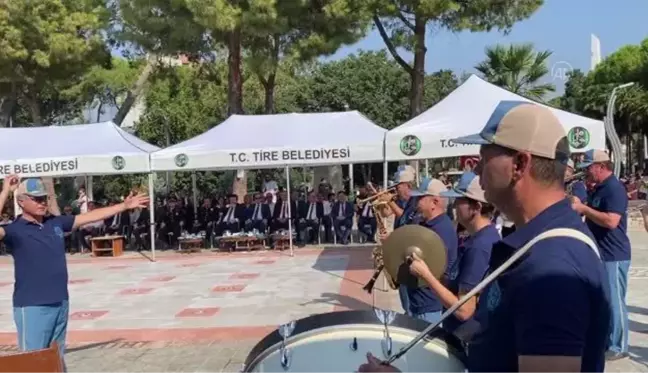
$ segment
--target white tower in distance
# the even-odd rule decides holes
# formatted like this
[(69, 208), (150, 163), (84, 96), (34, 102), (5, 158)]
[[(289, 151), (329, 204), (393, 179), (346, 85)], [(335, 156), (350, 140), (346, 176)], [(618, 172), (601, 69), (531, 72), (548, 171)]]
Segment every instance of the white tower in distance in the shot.
[(595, 69), (597, 65), (601, 62), (601, 48), (600, 41), (596, 35), (592, 34), (591, 35), (591, 65), (590, 69), (593, 70)]

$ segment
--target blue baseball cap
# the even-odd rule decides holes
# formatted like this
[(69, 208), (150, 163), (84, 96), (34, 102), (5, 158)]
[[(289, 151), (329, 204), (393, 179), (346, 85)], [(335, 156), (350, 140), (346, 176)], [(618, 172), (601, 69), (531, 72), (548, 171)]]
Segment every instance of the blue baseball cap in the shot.
[(501, 101), (494, 110), (485, 126), (480, 133), (453, 139), (454, 143), (483, 145), (492, 144), (514, 150), (528, 152), (535, 156), (562, 161), (566, 164), (570, 154), (569, 144), (567, 140), (565, 129), (554, 114), (548, 108), (528, 102), (520, 101)]
[(603, 150), (592, 149), (585, 152), (583, 160), (578, 164), (578, 168), (586, 168), (595, 163), (609, 162), (610, 160), (608, 153)]
[(468, 198), (483, 203), (487, 203), (484, 192), (479, 183), (479, 177), (471, 171), (465, 171), (462, 175), (456, 187), (451, 190), (440, 193), (442, 197), (455, 198)]
[(40, 178), (29, 178), (22, 180), (18, 187), (16, 195), (26, 195), (34, 197), (40, 197), (47, 196), (48, 194), (47, 190), (43, 182)]

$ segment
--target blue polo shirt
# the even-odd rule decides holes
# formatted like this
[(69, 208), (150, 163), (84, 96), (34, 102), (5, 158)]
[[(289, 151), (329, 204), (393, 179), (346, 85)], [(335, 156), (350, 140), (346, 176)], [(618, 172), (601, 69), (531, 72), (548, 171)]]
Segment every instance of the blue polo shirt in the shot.
[(581, 202), (586, 203), (588, 199), (588, 195), (587, 192), (585, 185), (582, 181), (576, 181), (572, 184), (571, 189), (571, 194), (579, 198)]
[[(444, 243), (447, 251), (447, 258), (448, 262), (446, 268), (446, 278), (449, 273), (449, 269), (453, 268), (455, 262), (457, 257), (457, 250), (458, 242), (455, 228), (450, 218), (445, 213), (420, 224), (438, 234)], [(414, 285), (417, 281), (413, 275), (413, 282), (407, 286), (407, 291), (410, 302), (410, 309), (413, 314), (417, 315), (432, 312), (436, 312), (442, 310), (443, 306), (435, 293), (430, 288), (426, 287), (420, 288)]]
[(588, 206), (602, 212), (610, 212), (620, 214), (621, 218), (618, 226), (612, 230), (598, 225), (592, 221), (586, 218), (586, 223), (593, 234), (599, 247), (603, 261), (609, 262), (616, 261), (629, 261), (631, 258), (631, 247), (629, 239), (627, 235), (627, 215), (628, 199), (626, 190), (622, 183), (613, 175), (611, 175), (596, 186), (590, 195), (588, 201)]
[[(454, 265), (450, 270), (447, 286), (455, 295), (462, 293), (466, 293), (473, 289), (484, 277), (489, 267), (492, 246), (501, 239), (496, 227), (492, 224), (484, 227), (473, 235), (467, 237), (458, 249), (457, 258)], [(451, 315), (449, 318), (444, 321), (444, 329), (451, 332), (464, 322)]]
[(4, 243), (10, 248), (14, 259), (15, 275), (15, 281), (13, 299), (14, 307), (36, 306), (54, 304), (68, 299), (68, 275), (65, 252), (64, 233), (72, 230), (75, 217), (71, 215), (45, 217), (42, 224), (31, 222), (21, 217), (11, 224), (4, 227), (5, 232)]
[(394, 230), (404, 225), (411, 224), (415, 223), (418, 215), (417, 211), (418, 197), (411, 197), (406, 201), (401, 200), (403, 199), (398, 199), (396, 203), (403, 210), (403, 214), (398, 218), (394, 220)]
[[(489, 372), (507, 372), (518, 371), (518, 356), (526, 355), (539, 356), (582, 356), (582, 372), (603, 372), (611, 312), (608, 283), (603, 263), (591, 248), (581, 241), (567, 237), (556, 237), (543, 240), (532, 247), (523, 258), (502, 274), (479, 299), (477, 319), (482, 328), (475, 334), (468, 347), (468, 367), (470, 371)], [(572, 228), (592, 236), (578, 214), (574, 212), (569, 201), (565, 199), (554, 204), (493, 246), (490, 264), (491, 269), (497, 268), (522, 246), (541, 233), (554, 228)]]

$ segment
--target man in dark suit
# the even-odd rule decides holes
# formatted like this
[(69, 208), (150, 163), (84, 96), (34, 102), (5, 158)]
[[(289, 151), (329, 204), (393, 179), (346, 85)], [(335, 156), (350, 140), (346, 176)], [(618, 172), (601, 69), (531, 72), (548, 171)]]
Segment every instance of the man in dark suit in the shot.
[[(374, 215), (374, 211), (371, 205), (371, 202), (365, 202), (365, 203), (357, 205), (358, 209), (357, 213), (358, 215), (358, 230), (366, 236), (368, 242), (375, 242), (374, 237), (377, 227), (377, 223), (376, 218)], [(360, 198), (366, 198), (365, 196)]]
[(296, 215), (297, 208), (295, 202), (288, 199), (288, 196), (285, 190), (280, 190), (279, 197), (275, 205), (273, 213), (272, 232), (275, 232), (281, 229), (287, 230), (289, 227), (288, 220), (293, 218), (293, 223)]
[(131, 211), (130, 218), (132, 222), (132, 236), (135, 241), (135, 247), (138, 252), (144, 249), (148, 249), (149, 247), (150, 240), (147, 239), (150, 233), (150, 214), (148, 209), (138, 209)]
[(338, 194), (338, 201), (335, 203), (331, 213), (334, 227), (336, 235), (340, 243), (347, 246), (350, 237), (353, 221), (353, 205), (348, 201), (346, 193), (341, 190)]
[(261, 193), (255, 193), (254, 197), (254, 201), (249, 207), (246, 211), (247, 213), (245, 226), (246, 231), (251, 231), (256, 228), (260, 233), (265, 233), (271, 216), (270, 208), (268, 204), (264, 203), (264, 199)]
[(245, 207), (241, 204), (238, 203), (238, 197), (234, 194), (230, 194), (228, 197), (229, 203), (227, 207), (223, 210), (223, 214), (219, 226), (219, 232), (229, 231), (232, 233), (239, 232), (243, 228), (243, 224), (245, 220)]
[(300, 201), (298, 207), (298, 214), (297, 230), (300, 244), (316, 244), (319, 233), (321, 221), (324, 213), (322, 203), (317, 201), (317, 197), (315, 193), (311, 191), (308, 196), (308, 201)]
[[(127, 230), (130, 225), (129, 213), (130, 212), (126, 211), (104, 220), (105, 234), (112, 235), (121, 235), (128, 236), (128, 232)], [(108, 206), (113, 206), (117, 204), (117, 202), (113, 201)]]

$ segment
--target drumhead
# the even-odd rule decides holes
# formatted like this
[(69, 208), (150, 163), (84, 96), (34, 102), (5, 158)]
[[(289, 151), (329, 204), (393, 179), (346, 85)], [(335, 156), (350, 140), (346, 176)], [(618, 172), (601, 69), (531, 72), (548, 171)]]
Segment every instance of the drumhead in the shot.
[[(344, 311), (319, 314), (296, 320), (294, 330), (288, 338), (288, 348), (290, 348), (293, 341), (300, 339), (300, 335), (305, 338), (311, 337), (320, 329), (327, 334), (332, 327), (340, 327), (335, 330), (347, 330), (355, 325), (365, 326), (369, 329), (383, 328), (373, 310), (369, 311)], [(283, 339), (277, 329), (264, 338), (253, 347), (245, 361), (244, 372), (255, 371), (256, 366), (261, 363), (270, 350), (277, 350)], [(441, 342), (447, 353), (465, 365), (466, 359), (461, 342), (454, 336), (441, 328), (438, 328), (427, 337), (428, 342), (432, 340)], [(393, 330), (395, 338), (398, 329), (410, 331), (413, 337), (429, 326), (428, 322), (397, 313), (394, 321), (388, 325)], [(357, 351), (362, 357), (368, 351)], [(400, 347), (395, 346), (393, 353), (397, 352)], [(358, 367), (349, 367), (351, 372)], [(334, 355), (327, 358), (335, 359)], [(399, 339), (403, 339), (402, 332)]]

